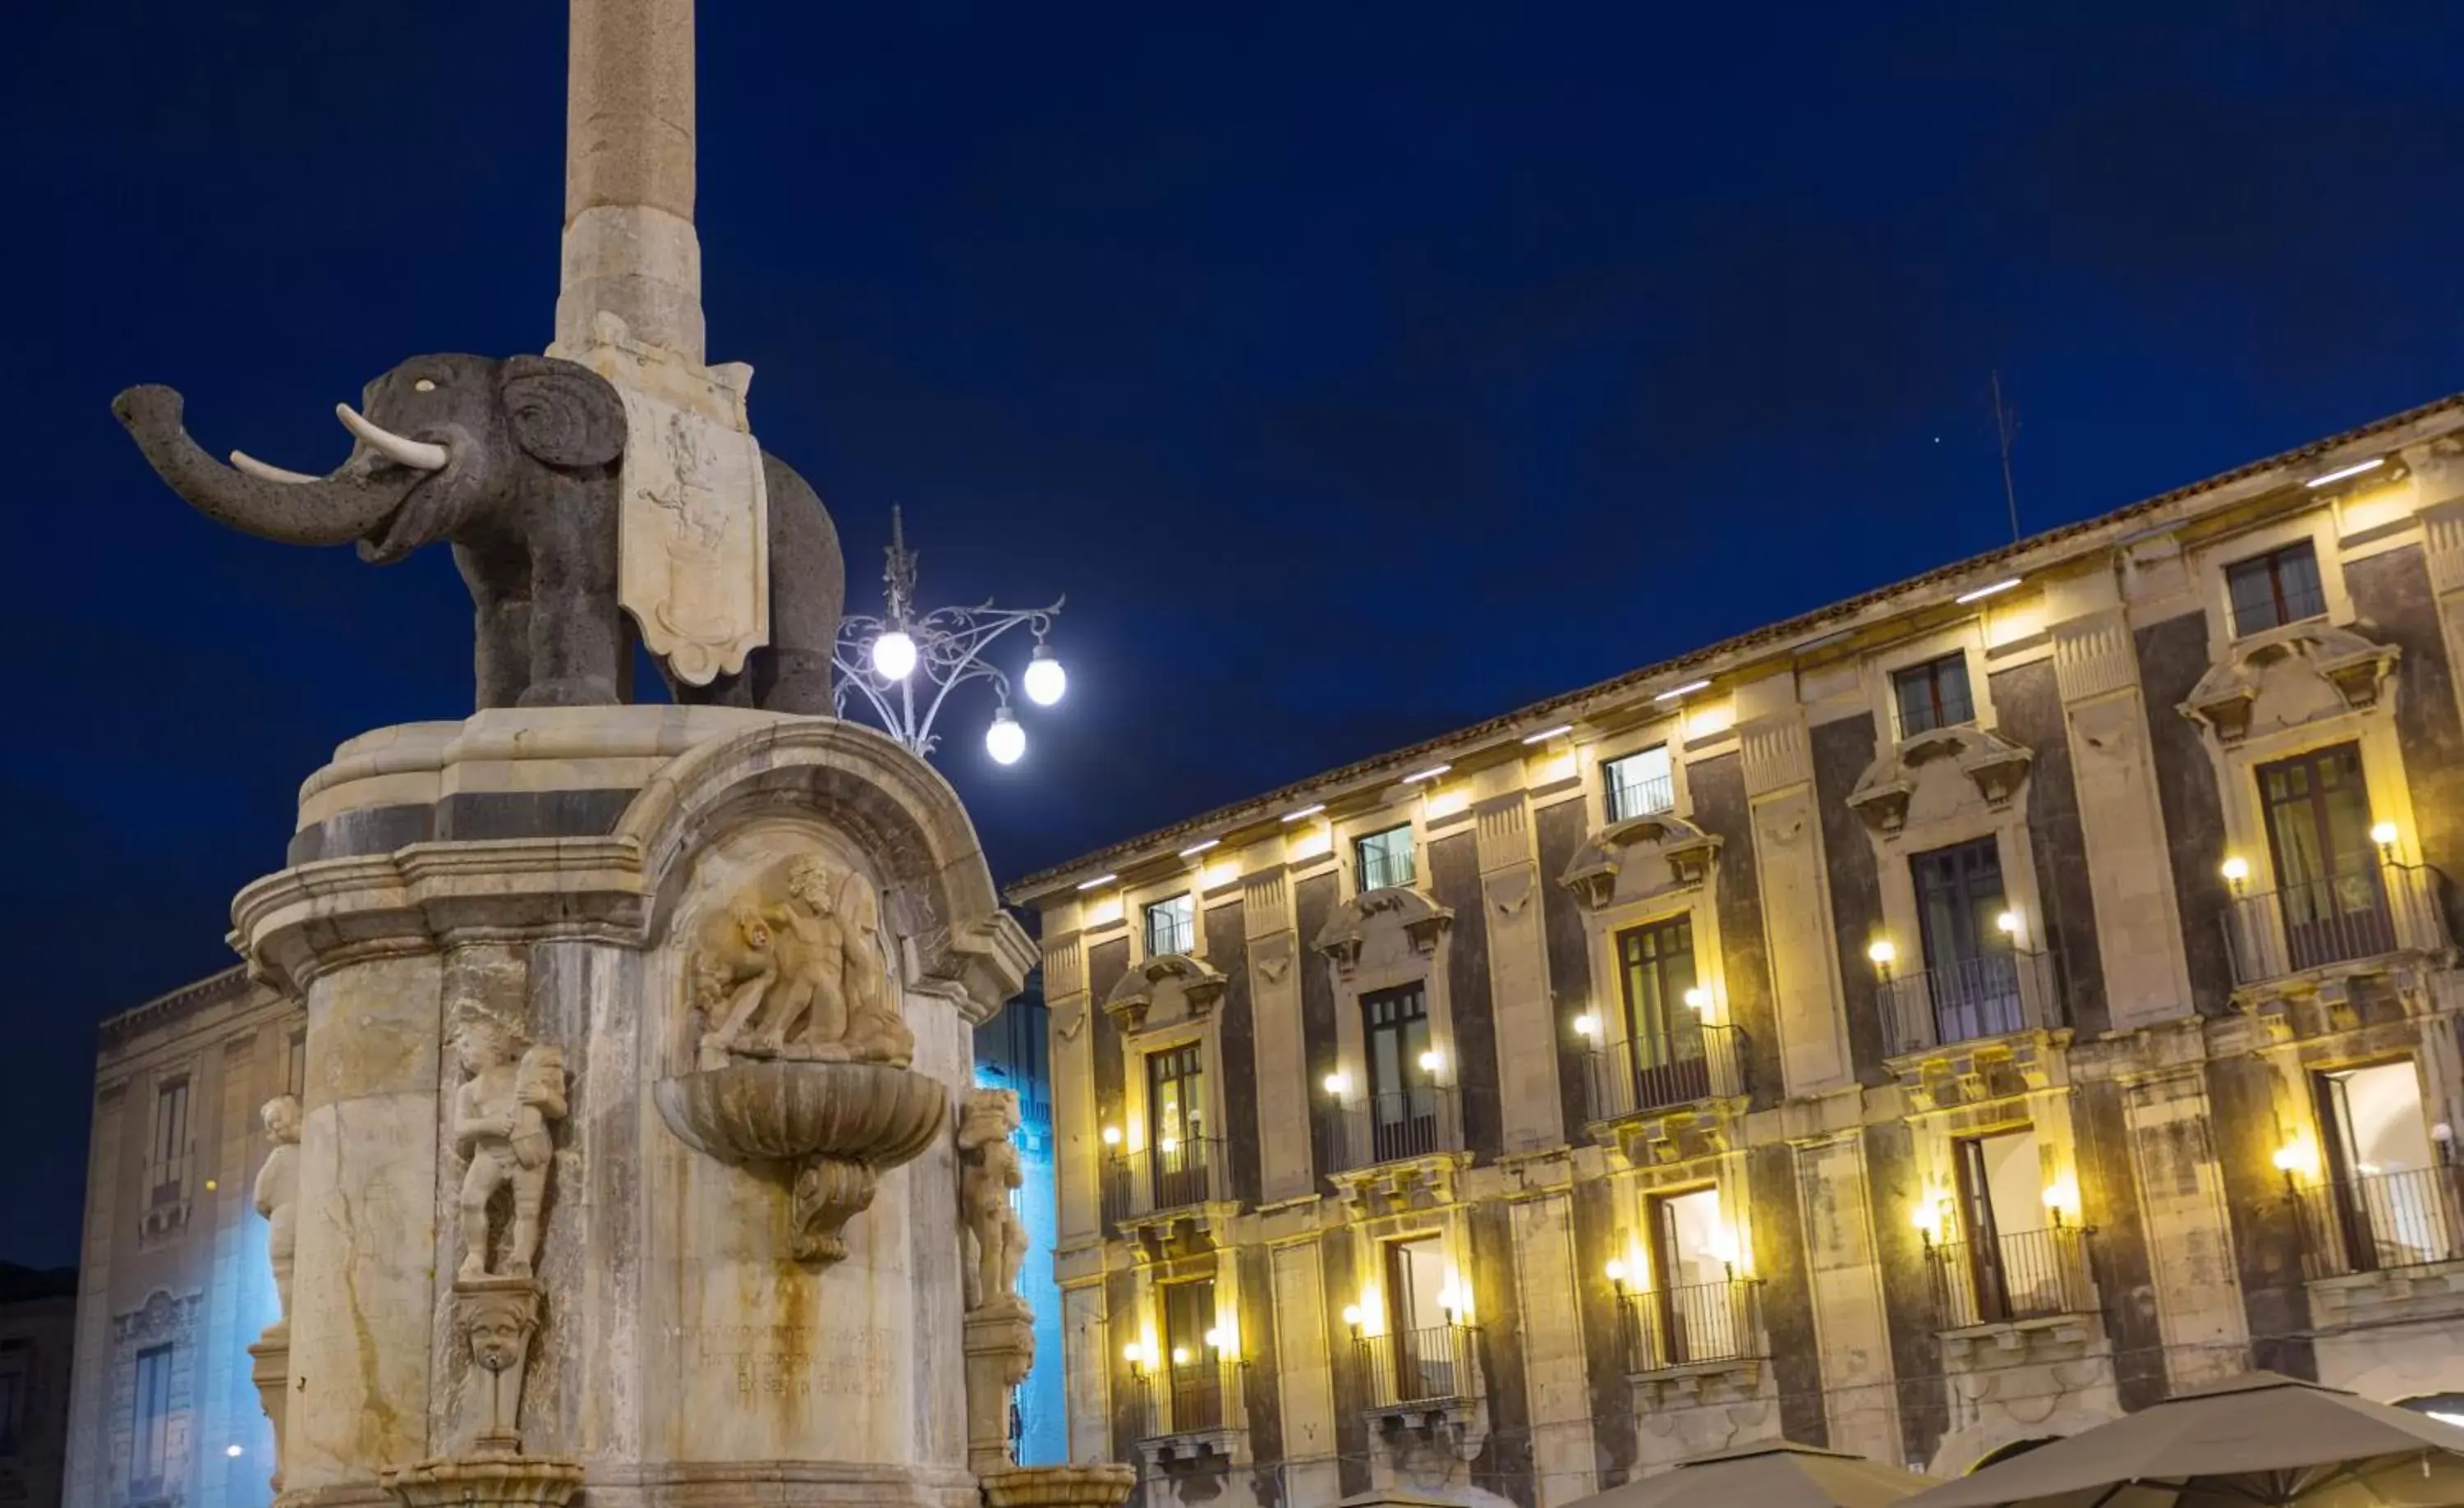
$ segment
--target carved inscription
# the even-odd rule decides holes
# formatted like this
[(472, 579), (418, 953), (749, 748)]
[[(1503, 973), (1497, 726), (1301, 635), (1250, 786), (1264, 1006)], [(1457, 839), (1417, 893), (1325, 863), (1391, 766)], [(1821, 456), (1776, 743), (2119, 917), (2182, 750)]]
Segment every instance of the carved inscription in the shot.
[(891, 1371), (879, 1363), (894, 1353), (896, 1340), (887, 1327), (738, 1324), (677, 1327), (675, 1334), (688, 1365), (697, 1376), (728, 1378), (738, 1400), (840, 1398), (876, 1399), (890, 1395)]

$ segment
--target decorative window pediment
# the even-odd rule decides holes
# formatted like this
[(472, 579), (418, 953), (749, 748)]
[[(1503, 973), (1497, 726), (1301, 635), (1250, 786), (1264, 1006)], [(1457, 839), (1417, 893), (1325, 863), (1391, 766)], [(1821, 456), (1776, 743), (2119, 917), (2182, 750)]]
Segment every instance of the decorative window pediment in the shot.
[(2369, 710), (2379, 705), (2400, 652), (2397, 646), (2377, 643), (2352, 630), (2315, 621), (2289, 624), (2234, 642), (2224, 661), (2202, 677), (2178, 710), (2208, 729), (2222, 746), (2233, 747), (2255, 732), (2262, 734), (2330, 717)]
[(2022, 791), (2033, 757), (2030, 751), (1977, 726), (1963, 725), (1930, 730), (1900, 741), (1869, 766), (1846, 799), (1875, 832), (1885, 835), (1897, 834), (1906, 824), (1911, 805), (1923, 786), (1946, 770), (1963, 777), (1989, 809), (2002, 811)]
[(1151, 1015), (1157, 1015), (1157, 1025), (1207, 1018), (1220, 1001), (1228, 983), (1224, 975), (1199, 959), (1177, 953), (1150, 957), (1129, 970), (1107, 996), (1103, 1006), (1126, 1035), (1144, 1030)]
[(1451, 926), (1452, 909), (1439, 906), (1415, 888), (1398, 886), (1365, 891), (1337, 907), (1311, 945), (1347, 973), (1367, 953), (1375, 953), (1380, 934), (1397, 935), (1412, 953), (1427, 957)]
[(1620, 896), (1620, 876), (1625, 876), (1627, 898), (1639, 898), (1666, 890), (1697, 888), (1705, 882), (1723, 841), (1671, 812), (1659, 812), (1616, 822), (1596, 831), (1577, 849), (1560, 880), (1587, 907), (1597, 910)]

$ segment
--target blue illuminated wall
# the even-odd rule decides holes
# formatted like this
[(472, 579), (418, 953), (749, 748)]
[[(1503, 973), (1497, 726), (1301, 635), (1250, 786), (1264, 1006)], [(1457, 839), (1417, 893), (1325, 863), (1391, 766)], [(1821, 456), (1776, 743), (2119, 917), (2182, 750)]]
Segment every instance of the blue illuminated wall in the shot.
[(1024, 991), (976, 1033), (977, 1079), (981, 1084), (1017, 1090), (1022, 1107), (1022, 1127), (1018, 1137), (1025, 1181), (1015, 1199), (1030, 1239), (1020, 1286), (1035, 1316), (1036, 1354), (1033, 1368), (1018, 1390), (1013, 1429), (1021, 1464), (1065, 1464), (1068, 1451), (1063, 1390), (1061, 1305), (1054, 1266), (1057, 1199), (1046, 1038), (1047, 1017), (1040, 970), (1030, 973)]

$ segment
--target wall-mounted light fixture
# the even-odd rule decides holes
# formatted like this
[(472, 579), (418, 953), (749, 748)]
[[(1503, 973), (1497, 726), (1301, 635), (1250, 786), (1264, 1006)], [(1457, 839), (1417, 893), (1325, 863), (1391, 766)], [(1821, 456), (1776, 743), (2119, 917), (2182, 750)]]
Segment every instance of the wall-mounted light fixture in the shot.
[(1536, 745), (1543, 744), (1554, 738), (1573, 733), (1574, 727), (1573, 723), (1566, 723), (1548, 728), (1523, 737), (1522, 742), (1527, 745)]
[(1424, 1051), (1419, 1056), (1418, 1064), (1424, 1072), (1435, 1075), (1442, 1069), (1444, 1062), (1443, 1054), (1438, 1049), (1433, 1047)]
[(1685, 1005), (1699, 1014), (1710, 1005), (1710, 993), (1706, 988), (1698, 985), (1689, 987), (1683, 992), (1683, 1000)]
[(1178, 857), (1190, 858), (1199, 856), (1220, 845), (1221, 839), (1207, 839), (1178, 851)]
[(1322, 814), (1326, 809), (1325, 803), (1317, 803), (1304, 807), (1284, 815), (1281, 820), (1286, 823), (1297, 821)]
[(1349, 1076), (1345, 1072), (1338, 1070), (1327, 1074), (1322, 1081), (1323, 1089), (1331, 1097), (1341, 1098), (1348, 1093), (1350, 1085)]
[(1341, 1310), (1341, 1318), (1355, 1342), (1361, 1339), (1365, 1317), (1363, 1309), (1357, 1304), (1348, 1304)]
[(1868, 945), (1867, 957), (1881, 977), (1887, 980), (1896, 955), (1896, 948), (1888, 938), (1877, 938)]
[(1688, 682), (1656, 694), (1654, 698), (1655, 702), (1664, 703), (1682, 698), (1694, 692), (1706, 688), (1712, 684), (1709, 679), (1704, 678)]
[(1959, 595), (1954, 598), (1954, 604), (1965, 605), (2017, 588), (2023, 580), (2019, 578), (2011, 578), (1998, 580)]
[(2014, 947), (2018, 940), (2021, 928), (2021, 920), (2017, 912), (2012, 909), (2005, 909), (1996, 916), (1995, 925), (1998, 930), (2013, 941)]
[(2318, 1161), (2316, 1148), (2306, 1139), (2297, 1138), (2288, 1141), (2277, 1149), (2272, 1158), (2273, 1165), (2284, 1177), (2289, 1188), (2293, 1184), (2296, 1173), (2311, 1177), (2317, 1173)]
[(2042, 1193), (2042, 1199), (2053, 1224), (2057, 1227), (2061, 1225), (2066, 1213), (2076, 1220), (2079, 1208), (2079, 1194), (2076, 1183), (2065, 1177), (2045, 1188)]
[(2250, 870), (2248, 860), (2238, 855), (2230, 855), (2221, 863), (2219, 873), (2238, 895), (2248, 879)]
[(2394, 850), (2399, 835), (2399, 829), (2392, 820), (2381, 820), (2374, 823), (2369, 832), (2370, 841), (2378, 847), (2383, 863), (2392, 863), (2394, 860)]
[(2377, 470), (2386, 464), (2385, 457), (2377, 457), (2331, 470), (2320, 476), (2310, 479), (2304, 484), (2306, 488), (2316, 490), (2343, 480)]
[(1116, 1126), (1106, 1126), (1101, 1128), (1100, 1136), (1102, 1143), (1109, 1147), (1119, 1147), (1123, 1138), (1121, 1128)]
[(1579, 1036), (1589, 1039), (1597, 1039), (1602, 1025), (1596, 1014), (1585, 1013), (1575, 1016), (1573, 1021), (1573, 1030)]
[(1605, 1272), (1616, 1293), (1622, 1297), (1624, 1293), (1628, 1270), (1623, 1260), (1613, 1258), (1606, 1263)]
[(1107, 872), (1081, 883), (1075, 888), (1082, 892), (1096, 889), (1115, 882), (1118, 878), (1117, 873)]

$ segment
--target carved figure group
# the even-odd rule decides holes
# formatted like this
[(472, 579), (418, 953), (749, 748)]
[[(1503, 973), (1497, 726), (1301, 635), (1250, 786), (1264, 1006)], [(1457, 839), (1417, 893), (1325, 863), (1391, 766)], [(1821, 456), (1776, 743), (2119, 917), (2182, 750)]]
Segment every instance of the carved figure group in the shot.
[(749, 886), (703, 922), (692, 962), (693, 1008), (700, 1014), (705, 1067), (733, 1057), (884, 1062), (905, 1067), (913, 1059), (913, 1039), (892, 998), (881, 944), (878, 902), (867, 878), (834, 868), (819, 856), (806, 853), (784, 863), (778, 902), (765, 901), (761, 885)]
[(1028, 1235), (1008, 1195), (1024, 1183), (1022, 1162), (1011, 1138), (1021, 1124), (1021, 1110), (1015, 1090), (980, 1088), (970, 1092), (964, 1103), (959, 1129), (961, 1222), (975, 1248), (976, 1260), (966, 1273), (968, 1310), (1023, 1307), (1017, 1289)]
[[(548, 1044), (527, 1044), (514, 1025), (474, 1008), (458, 1014), (452, 1044), (465, 1080), (454, 1094), (453, 1131), (456, 1151), (468, 1164), (460, 1198), (464, 1253), (456, 1279), (469, 1280), (491, 1277), (530, 1278), (554, 1151), (548, 1125), (567, 1114), (561, 1049)], [(499, 1190), (511, 1186), (514, 1213), (499, 1270), (490, 1269), (490, 1206)]]
[(293, 1095), (282, 1094), (264, 1104), (260, 1114), (272, 1147), (257, 1174), (253, 1191), (254, 1209), (269, 1221), (268, 1253), (279, 1306), (277, 1324), (287, 1323), (291, 1301), (292, 1272), (297, 1239), (297, 1209), (301, 1113), (299, 1103)]

